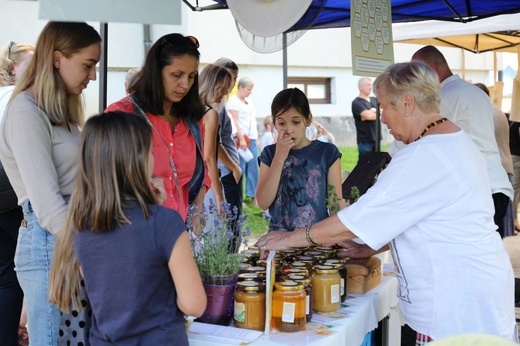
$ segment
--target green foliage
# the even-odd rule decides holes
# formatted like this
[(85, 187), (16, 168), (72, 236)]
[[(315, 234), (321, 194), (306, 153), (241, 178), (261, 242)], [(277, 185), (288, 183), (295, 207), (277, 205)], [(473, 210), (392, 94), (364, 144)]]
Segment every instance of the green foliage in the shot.
[(360, 192), (357, 186), (352, 186), (350, 196), (353, 202), (355, 202), (359, 199), (360, 195)]
[(329, 211), (330, 215), (338, 213), (340, 209), (340, 205), (339, 204), (340, 200), (338, 197), (337, 193), (336, 193), (334, 185), (330, 184), (328, 184), (327, 188), (328, 194), (327, 203), (327, 207)]

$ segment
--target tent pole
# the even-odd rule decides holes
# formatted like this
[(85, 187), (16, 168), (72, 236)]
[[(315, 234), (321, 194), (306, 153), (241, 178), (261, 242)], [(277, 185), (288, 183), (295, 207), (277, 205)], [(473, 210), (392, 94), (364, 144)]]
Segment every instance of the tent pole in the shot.
[(496, 85), (498, 73), (497, 60), (497, 52), (495, 51), (493, 51), (493, 85)]
[(102, 113), (106, 109), (107, 103), (107, 82), (108, 44), (108, 23), (100, 23), (100, 35), (102, 39), (102, 52), (99, 63), (99, 113)]
[(287, 52), (287, 40), (286, 33), (282, 33), (283, 49), (283, 89), (287, 89), (288, 81), (288, 71)]
[(462, 59), (462, 79), (465, 80), (466, 78), (465, 74), (466, 72), (465, 55), (464, 49), (461, 49)]

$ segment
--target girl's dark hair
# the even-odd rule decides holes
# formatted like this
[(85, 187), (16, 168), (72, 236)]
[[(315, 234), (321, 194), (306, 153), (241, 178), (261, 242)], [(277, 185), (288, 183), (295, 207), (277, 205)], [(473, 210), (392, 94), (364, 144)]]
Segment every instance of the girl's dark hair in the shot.
[(292, 107), (295, 108), (298, 113), (300, 113), (307, 122), (310, 122), (311, 118), (311, 113), (309, 104), (308, 100), (306, 96), (302, 91), (297, 88), (291, 88), (280, 91), (275, 97), (272, 102), (271, 109), (271, 113), (274, 121), (276, 117), (282, 114)]
[[(175, 33), (163, 36), (152, 46), (146, 56), (145, 61), (143, 66), (129, 87), (129, 91), (134, 93), (145, 111), (157, 115), (163, 115), (163, 101), (165, 93), (162, 77), (162, 71), (164, 67), (170, 65), (175, 58), (179, 58), (187, 55), (199, 60), (200, 54), (198, 50), (198, 41), (192, 36), (185, 36)], [(202, 117), (204, 113), (204, 108), (200, 100), (198, 92), (199, 88), (197, 74), (194, 79), (194, 83), (186, 95), (178, 102), (173, 104), (170, 114), (181, 117), (186, 120), (199, 121)]]

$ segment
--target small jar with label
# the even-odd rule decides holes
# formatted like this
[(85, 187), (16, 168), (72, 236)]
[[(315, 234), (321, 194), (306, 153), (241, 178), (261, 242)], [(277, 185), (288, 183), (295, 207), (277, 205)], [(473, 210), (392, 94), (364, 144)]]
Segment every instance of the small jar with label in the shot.
[(341, 279), (337, 269), (335, 267), (323, 265), (317, 265), (313, 267), (314, 272), (311, 279), (311, 283), (313, 288), (313, 309), (317, 312), (331, 312), (335, 311), (340, 307), (341, 303), (340, 289)]
[(234, 325), (239, 328), (242, 328), (261, 331), (265, 330), (265, 320), (266, 302), (265, 285), (259, 282), (247, 281), (237, 283), (234, 302)]
[(341, 278), (340, 287), (340, 292), (341, 300), (342, 304), (346, 299), (347, 295), (346, 287), (347, 283), (347, 271), (345, 267), (345, 261), (338, 259), (327, 259), (323, 264), (325, 265), (332, 266), (337, 268)]
[(285, 275), (284, 280), (289, 281), (293, 281), (301, 283), (304, 285), (304, 290), (306, 294), (306, 322), (310, 322), (312, 318), (313, 312), (313, 292), (311, 283), (311, 279), (308, 276), (302, 275), (289, 274), (291, 275)]
[(304, 330), (306, 324), (305, 303), (306, 294), (303, 288), (303, 284), (292, 281), (276, 282), (275, 285), (275, 290), (272, 296), (272, 326), (277, 330), (283, 332), (296, 332)]

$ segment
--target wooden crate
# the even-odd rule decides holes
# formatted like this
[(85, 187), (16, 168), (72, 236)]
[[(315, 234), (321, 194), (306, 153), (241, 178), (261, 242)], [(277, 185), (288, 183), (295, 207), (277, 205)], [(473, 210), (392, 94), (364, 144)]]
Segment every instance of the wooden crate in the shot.
[(381, 282), (381, 262), (379, 258), (375, 257), (371, 257), (366, 259), (348, 259), (345, 265), (347, 272), (347, 281), (346, 288), (348, 293), (364, 294), (380, 284)]

